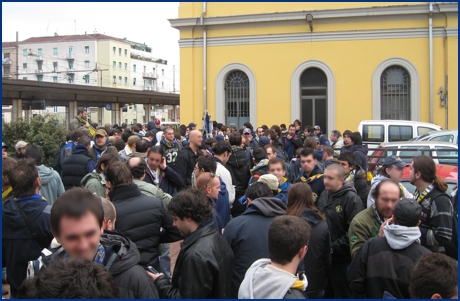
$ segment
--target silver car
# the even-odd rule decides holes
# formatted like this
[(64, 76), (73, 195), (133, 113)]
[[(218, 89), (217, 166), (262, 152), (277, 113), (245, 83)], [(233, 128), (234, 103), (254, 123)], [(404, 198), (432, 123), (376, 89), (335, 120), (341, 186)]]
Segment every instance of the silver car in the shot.
[(458, 145), (458, 130), (444, 130), (440, 131), (431, 131), (423, 135), (411, 139), (411, 141), (431, 141), (448, 142), (453, 143)]

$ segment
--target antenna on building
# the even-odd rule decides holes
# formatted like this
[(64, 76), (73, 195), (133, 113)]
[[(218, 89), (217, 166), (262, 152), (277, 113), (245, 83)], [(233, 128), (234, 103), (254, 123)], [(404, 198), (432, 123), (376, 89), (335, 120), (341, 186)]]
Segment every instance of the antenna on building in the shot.
[(48, 21), (46, 33), (46, 37), (48, 34), (48, 33), (50, 21)]
[(173, 93), (175, 93), (175, 65), (173, 65)]
[(76, 20), (74, 20), (74, 29), (75, 27), (74, 31), (74, 35), (76, 35)]

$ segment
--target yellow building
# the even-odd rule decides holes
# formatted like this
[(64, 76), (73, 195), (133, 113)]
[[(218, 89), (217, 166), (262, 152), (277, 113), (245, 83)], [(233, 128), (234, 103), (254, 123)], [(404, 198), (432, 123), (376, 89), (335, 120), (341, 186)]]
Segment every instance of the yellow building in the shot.
[[(360, 121), (367, 119), (402, 119), (435, 123), (456, 130), (458, 121), (458, 3), (452, 3), (384, 3), (330, 3), (326, 2), (282, 3), (180, 3), (179, 18), (170, 20), (172, 26), (180, 31), (181, 93), (181, 118), (186, 124), (190, 121), (200, 122), (206, 107), (213, 119), (228, 124), (234, 122), (240, 127), (249, 120), (253, 125), (289, 123), (299, 117), (305, 125), (320, 124), (326, 134), (335, 128), (356, 130)], [(447, 91), (448, 111), (444, 104)]]

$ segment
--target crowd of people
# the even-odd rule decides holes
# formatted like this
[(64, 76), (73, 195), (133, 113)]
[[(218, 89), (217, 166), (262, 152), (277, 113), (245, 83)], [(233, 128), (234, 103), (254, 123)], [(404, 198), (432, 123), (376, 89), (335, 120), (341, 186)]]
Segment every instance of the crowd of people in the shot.
[[(42, 146), (22, 141), (16, 142), (14, 158), (8, 156), (8, 146), (2, 143), (3, 283), (9, 283), (12, 298), (267, 298), (272, 299), (341, 298), (458, 298), (457, 197), (447, 195), (447, 183), (436, 175), (436, 165), (431, 157), (417, 156), (409, 166), (394, 154), (385, 158), (375, 177), (368, 171), (367, 145), (363, 145), (360, 132), (332, 130), (328, 139), (319, 126), (303, 126), (298, 119), (288, 126), (284, 124), (254, 128), (249, 122), (238, 130), (235, 124), (224, 125), (215, 121), (211, 133), (198, 129), (196, 124), (182, 125), (177, 129), (164, 127), (158, 119), (145, 124), (100, 125), (84, 122), (88, 113), (82, 107), (70, 124), (71, 128), (51, 167), (44, 166)], [(405, 168), (410, 168), (410, 182), (416, 189), (413, 195), (400, 183)], [(175, 264), (171, 271), (170, 244), (183, 240)]]

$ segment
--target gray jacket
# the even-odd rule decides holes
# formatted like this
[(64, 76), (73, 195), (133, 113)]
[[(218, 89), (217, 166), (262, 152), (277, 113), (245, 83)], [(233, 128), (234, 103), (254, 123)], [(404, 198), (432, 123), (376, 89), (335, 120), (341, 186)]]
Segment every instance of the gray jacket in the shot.
[(161, 188), (157, 188), (155, 185), (151, 184), (139, 179), (134, 179), (134, 184), (136, 184), (143, 195), (151, 196), (157, 198), (162, 201), (166, 209), (172, 198), (172, 196), (167, 193), (164, 192)]

